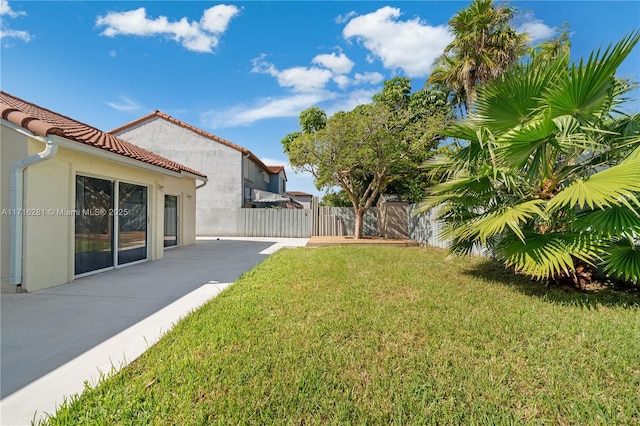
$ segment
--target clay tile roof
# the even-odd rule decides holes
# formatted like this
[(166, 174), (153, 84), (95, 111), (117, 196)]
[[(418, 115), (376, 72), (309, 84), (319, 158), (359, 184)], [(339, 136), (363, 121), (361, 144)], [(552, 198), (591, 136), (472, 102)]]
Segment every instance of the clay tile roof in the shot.
[(0, 90), (0, 107), (1, 117), (15, 125), (26, 129), (39, 136), (57, 135), (67, 139), (95, 147), (176, 172), (187, 172), (205, 178), (204, 174), (137, 146), (115, 136), (60, 114), (54, 112), (11, 95)]
[(251, 158), (254, 162), (266, 169), (271, 170), (260, 159), (247, 149), (241, 146), (219, 137), (173, 117), (156, 109), (154, 112), (110, 131), (109, 134), (116, 134), (156, 117), (161, 118), (169, 122), (191, 131), (199, 135), (227, 146), (232, 148)]
[(278, 165), (274, 166), (267, 166), (267, 167), (273, 174), (277, 174), (284, 170), (285, 167), (281, 165)]
[(286, 177), (285, 166), (281, 165), (271, 166), (267, 165), (266, 167), (268, 171), (272, 174), (279, 174), (282, 170), (284, 173), (285, 180), (289, 179)]

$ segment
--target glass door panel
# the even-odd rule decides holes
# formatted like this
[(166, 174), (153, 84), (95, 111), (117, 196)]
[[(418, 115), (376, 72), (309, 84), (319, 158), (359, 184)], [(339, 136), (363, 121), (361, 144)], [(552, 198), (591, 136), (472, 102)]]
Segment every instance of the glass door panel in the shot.
[(114, 265), (113, 246), (113, 223), (109, 214), (113, 208), (113, 183), (107, 180), (82, 176), (76, 176), (76, 205), (75, 228), (75, 275), (111, 267)]
[(178, 196), (165, 195), (164, 208), (164, 247), (177, 246), (178, 243), (177, 228)]
[(118, 186), (118, 206), (116, 211), (118, 227), (118, 265), (147, 259), (147, 187), (120, 182)]

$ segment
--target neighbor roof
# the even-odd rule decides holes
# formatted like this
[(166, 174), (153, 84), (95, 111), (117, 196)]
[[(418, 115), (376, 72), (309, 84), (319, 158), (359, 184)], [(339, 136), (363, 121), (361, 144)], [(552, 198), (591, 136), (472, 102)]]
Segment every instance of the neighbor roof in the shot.
[(232, 148), (238, 151), (252, 159), (256, 163), (266, 170), (275, 174), (280, 172), (272, 172), (272, 166), (267, 166), (255, 155), (249, 150), (241, 146), (205, 131), (171, 116), (156, 109), (154, 112), (140, 118), (110, 131), (109, 134), (117, 134), (132, 127), (136, 126), (144, 122), (157, 117), (191, 131), (199, 135), (227, 146)]
[(300, 196), (302, 197), (307, 196), (311, 197), (314, 195), (312, 194), (300, 191), (288, 191), (285, 193), (294, 196)]
[(26, 129), (39, 136), (57, 135), (73, 141), (88, 145), (163, 168), (175, 172), (187, 172), (205, 178), (205, 174), (170, 160), (96, 128), (21, 99), (0, 90), (0, 105), (1, 117), (15, 125)]
[(285, 170), (285, 166), (281, 165), (277, 165), (275, 166), (266, 166), (271, 173), (274, 174), (279, 174), (280, 172), (284, 172), (285, 181), (287, 178)]

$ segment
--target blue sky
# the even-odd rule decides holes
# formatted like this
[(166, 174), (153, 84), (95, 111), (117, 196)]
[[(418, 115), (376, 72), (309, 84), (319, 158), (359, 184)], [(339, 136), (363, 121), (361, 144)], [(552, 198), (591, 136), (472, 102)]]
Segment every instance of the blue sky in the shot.
[[(248, 2), (170, 1), (0, 1), (1, 27), (0, 87), (6, 92), (107, 131), (120, 126), (157, 109), (247, 148), (268, 164), (285, 164), (287, 160), (279, 141), (287, 134), (298, 129), (298, 113), (315, 104), (330, 113), (370, 101), (372, 95), (380, 91), (384, 80), (397, 76), (411, 76), (414, 90), (423, 87), (432, 62), (451, 39), (446, 27), (447, 20), (470, 2), (448, 1), (371, 2), (367, 1), (252, 1)], [(640, 1), (517, 1), (509, 3), (519, 9), (515, 27), (528, 32), (535, 43), (553, 35), (553, 30), (568, 20), (572, 33), (572, 58), (587, 56), (592, 50), (616, 41), (640, 26)], [(620, 75), (640, 80), (640, 47), (635, 49), (618, 71)], [(296, 175), (288, 168), (288, 189), (317, 193), (310, 176)], [(628, 104), (629, 110), (640, 111), (640, 100)]]

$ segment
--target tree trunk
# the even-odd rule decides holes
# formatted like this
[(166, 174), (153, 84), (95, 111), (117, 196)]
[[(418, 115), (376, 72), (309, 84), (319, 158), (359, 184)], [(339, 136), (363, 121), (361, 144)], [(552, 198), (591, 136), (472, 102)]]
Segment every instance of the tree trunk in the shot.
[(354, 209), (355, 217), (355, 223), (354, 238), (357, 239), (362, 239), (363, 237), (363, 218), (364, 214), (362, 210), (360, 209), (356, 209), (355, 211)]

